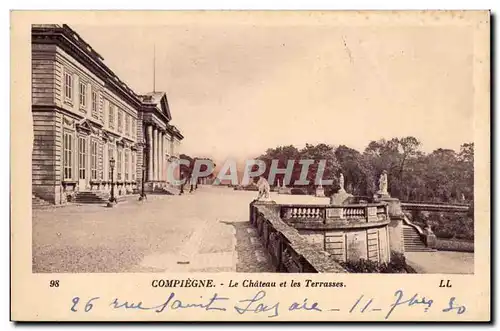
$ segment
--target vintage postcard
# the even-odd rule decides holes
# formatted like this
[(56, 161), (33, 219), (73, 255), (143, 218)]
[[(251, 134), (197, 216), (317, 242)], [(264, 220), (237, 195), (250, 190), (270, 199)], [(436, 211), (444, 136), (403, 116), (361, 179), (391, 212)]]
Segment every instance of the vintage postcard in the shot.
[(490, 321), (490, 13), (486, 11), (74, 11), (13, 11), (11, 15), (12, 115), (11, 181), (12, 321)]

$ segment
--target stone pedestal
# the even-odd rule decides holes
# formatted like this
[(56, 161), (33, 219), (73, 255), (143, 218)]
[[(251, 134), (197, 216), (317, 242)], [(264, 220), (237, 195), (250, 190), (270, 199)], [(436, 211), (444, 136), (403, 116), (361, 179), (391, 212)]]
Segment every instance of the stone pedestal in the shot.
[(278, 193), (281, 194), (291, 194), (291, 188), (285, 187), (281, 187), (278, 189)]
[(330, 204), (333, 205), (342, 205), (348, 198), (353, 197), (353, 195), (348, 193), (344, 190), (339, 190), (337, 193), (333, 194), (330, 198)]
[(401, 204), (399, 199), (388, 196), (376, 196), (375, 198), (377, 202), (384, 202), (388, 204), (388, 212), (390, 220), (389, 229), (389, 237), (390, 247), (392, 251), (399, 253), (404, 253), (403, 230), (403, 223), (404, 215), (402, 211)]
[(276, 202), (272, 200), (260, 200), (254, 199), (250, 204), (250, 222), (251, 224), (255, 224), (257, 220), (257, 217), (256, 210), (254, 207), (254, 206), (259, 205), (272, 206), (276, 206)]
[(433, 249), (436, 248), (437, 241), (437, 237), (432, 233), (427, 233), (426, 236), (426, 246)]

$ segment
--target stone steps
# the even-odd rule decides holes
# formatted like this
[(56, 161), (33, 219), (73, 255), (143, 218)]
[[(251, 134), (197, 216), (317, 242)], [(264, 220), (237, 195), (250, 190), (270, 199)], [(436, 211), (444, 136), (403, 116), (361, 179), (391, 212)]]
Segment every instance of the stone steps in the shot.
[(408, 252), (432, 252), (436, 250), (428, 247), (427, 247), (420, 237), (419, 233), (413, 228), (409, 226), (403, 226), (403, 236), (405, 251)]
[[(174, 195), (180, 195), (181, 190), (180, 189), (180, 188), (173, 186), (166, 186), (164, 187), (155, 187), (151, 193), (154, 194)], [(184, 193), (188, 193), (190, 188), (188, 187), (190, 186), (186, 186), (184, 189)]]
[(73, 202), (85, 204), (100, 204), (105, 203), (109, 200), (110, 194), (105, 192), (101, 192), (95, 191), (97, 192), (87, 191), (81, 191), (77, 193), (76, 194)]

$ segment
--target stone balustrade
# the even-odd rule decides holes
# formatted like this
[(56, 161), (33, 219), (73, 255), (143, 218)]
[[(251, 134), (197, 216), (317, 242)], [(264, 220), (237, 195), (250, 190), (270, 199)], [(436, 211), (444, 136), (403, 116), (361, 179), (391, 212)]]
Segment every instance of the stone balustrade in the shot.
[(346, 226), (352, 227), (353, 226), (363, 227), (363, 223), (372, 223), (365, 225), (370, 226), (374, 223), (389, 223), (388, 207), (386, 203), (380, 203), (341, 205), (279, 205), (279, 215), (286, 223), (293, 224), (293, 226), (298, 228), (305, 227), (329, 227), (336, 228)]
[[(314, 252), (315, 256), (323, 256), (320, 254), (329, 254), (330, 259), (341, 262), (363, 259), (367, 259), (377, 262), (389, 262), (391, 249), (390, 236), (394, 237), (394, 233), (390, 235), (389, 226), (391, 222), (389, 203), (383, 201), (371, 203), (332, 205), (321, 204), (316, 205), (308, 204), (277, 204), (271, 201), (264, 202), (258, 201), (252, 203), (251, 210), (252, 220), (264, 242), (265, 247), (269, 248), (271, 255), (277, 256), (277, 250), (281, 252), (279, 256), (287, 258), (283, 261), (291, 260), (290, 264), (285, 264), (279, 259), (274, 262), (287, 272), (307, 272), (313, 269), (318, 270), (316, 266), (311, 266), (309, 258), (304, 258), (304, 252)], [(285, 246), (278, 249), (274, 244), (275, 239)], [(289, 237), (300, 246), (292, 245)], [(401, 234), (397, 232), (397, 240), (401, 241)], [(272, 227), (274, 232), (279, 231), (273, 234), (268, 233)], [(300, 251), (295, 247), (301, 247)]]
[(451, 204), (443, 203), (421, 202), (401, 202), (401, 207), (403, 210), (412, 211), (416, 210), (420, 211), (445, 212), (461, 212), (465, 213), (470, 211), (470, 205)]
[[(301, 237), (298, 231), (284, 222), (280, 217), (280, 211), (281, 207), (272, 202), (267, 202), (255, 201), (250, 204), (250, 222), (255, 227), (264, 247), (268, 252), (275, 267), (277, 272), (298, 273), (336, 273), (347, 272), (325, 251), (319, 251), (310, 245), (308, 241)], [(296, 209), (290, 208), (286, 210), (294, 215), (302, 217), (317, 218), (321, 219), (322, 215), (324, 215), (325, 209), (320, 207), (300, 208)]]

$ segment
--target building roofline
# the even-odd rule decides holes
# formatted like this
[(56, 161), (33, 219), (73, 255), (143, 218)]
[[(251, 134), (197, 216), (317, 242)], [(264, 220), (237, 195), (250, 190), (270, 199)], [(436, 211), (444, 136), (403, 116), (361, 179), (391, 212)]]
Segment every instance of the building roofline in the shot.
[[(143, 100), (143, 96), (135, 92), (114, 73), (104, 62), (104, 58), (95, 50), (75, 31), (66, 24), (33, 24), (31, 32), (32, 43), (49, 44), (54, 44), (60, 47), (80, 61), (90, 64), (92, 71), (111, 87), (113, 91), (120, 95), (129, 102), (136, 105), (140, 111), (144, 111), (144, 108), (152, 107), (156, 108), (156, 104), (148, 102)], [(173, 135), (182, 140), (184, 137), (176, 127), (168, 124), (169, 120), (166, 115), (160, 112), (166, 121), (165, 122)], [(167, 108), (168, 106), (168, 98), (167, 100)]]
[(128, 100), (137, 105), (141, 105), (142, 101), (136, 93), (125, 83), (103, 62), (104, 58), (96, 51), (77, 33), (67, 25), (46, 24), (44, 25), (32, 25), (32, 43), (49, 43), (56, 44), (72, 55), (79, 56), (78, 60), (87, 62), (91, 65), (94, 72), (109, 85), (113, 87), (115, 91), (127, 97)]

